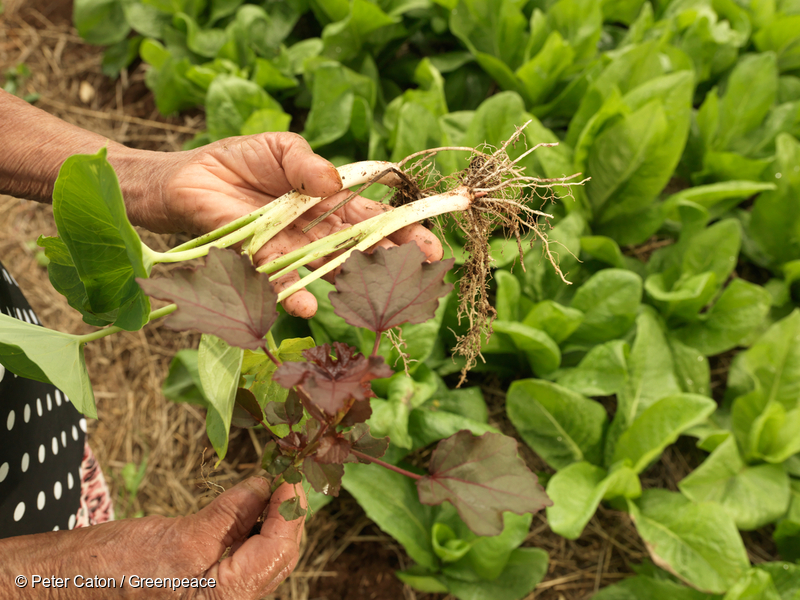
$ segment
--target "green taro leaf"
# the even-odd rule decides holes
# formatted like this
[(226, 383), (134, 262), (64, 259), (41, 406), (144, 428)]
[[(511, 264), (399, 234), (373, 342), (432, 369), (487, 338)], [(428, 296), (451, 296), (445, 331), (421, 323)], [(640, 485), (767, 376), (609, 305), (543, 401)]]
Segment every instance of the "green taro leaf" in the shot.
[(682, 433), (691, 427), (704, 421), (716, 410), (716, 403), (710, 398), (693, 394), (681, 394), (663, 398), (651, 405), (639, 415), (617, 441), (612, 462), (629, 461), (634, 472), (640, 473), (652, 462), (657, 459), (668, 445), (675, 442)]
[(732, 519), (714, 503), (692, 503), (680, 494), (659, 489), (644, 490), (641, 498), (635, 502), (629, 501), (628, 506), (637, 529), (643, 539), (654, 562), (699, 590), (711, 593), (723, 593), (734, 584), (749, 568), (749, 560), (741, 538)]
[(420, 504), (416, 488), (412, 479), (376, 465), (346, 464), (342, 485), (358, 502), (369, 518), (401, 544), (412, 559), (421, 566), (433, 570), (438, 570), (439, 561), (433, 550), (430, 534), (433, 523), (434, 508)]
[(759, 286), (740, 279), (734, 279), (707, 313), (701, 316), (701, 321), (675, 330), (674, 335), (678, 340), (708, 356), (719, 354), (736, 346), (753, 331), (761, 325), (771, 306), (771, 296), (768, 291)]
[(418, 324), (434, 317), (440, 298), (448, 294), (454, 286), (443, 281), (444, 276), (454, 263), (453, 259), (426, 263), (425, 255), (414, 242), (387, 249), (378, 247), (372, 254), (356, 251), (345, 262), (336, 278), (336, 291), (330, 293), (329, 298), (336, 313), (351, 325), (380, 333), (404, 323)]
[(243, 349), (228, 345), (223, 339), (207, 334), (202, 336), (198, 352), (198, 370), (203, 392), (209, 402), (206, 418), (206, 428), (208, 436), (218, 456), (217, 466), (227, 454), (230, 427), (233, 414), (243, 358)]
[(741, 457), (734, 437), (730, 436), (712, 452), (702, 464), (679, 483), (680, 490), (691, 500), (696, 502), (709, 501), (718, 503), (733, 518), (739, 530), (753, 530), (775, 521), (785, 513), (789, 505), (790, 495), (789, 478), (781, 465), (765, 464), (747, 467)]
[(178, 310), (170, 315), (164, 324), (178, 331), (192, 329), (220, 337), (231, 345), (254, 350), (265, 346), (264, 338), (277, 318), (277, 297), (267, 277), (258, 273), (247, 256), (239, 255), (235, 251), (212, 248), (205, 260), (205, 264), (197, 269), (177, 269), (171, 278), (160, 278), (138, 281), (150, 295), (165, 300), (174, 301), (178, 306)]
[(602, 405), (556, 384), (536, 379), (514, 381), (509, 389), (506, 400), (508, 415), (523, 440), (554, 468), (561, 469), (575, 462), (586, 461), (596, 464), (602, 463), (602, 444), (608, 416)]
[(88, 375), (80, 336), (76, 336), (59, 332), (25, 322), (0, 313), (0, 362), (6, 369), (19, 376), (55, 385), (66, 394), (77, 410), (91, 418), (97, 418), (94, 397)]
[(642, 288), (641, 278), (633, 272), (617, 269), (604, 269), (595, 274), (578, 289), (571, 303), (572, 308), (580, 310), (584, 313), (584, 320), (568, 341), (580, 344), (594, 344), (604, 342), (622, 336), (633, 324), (636, 317), (636, 312), (641, 300)]
[(86, 290), (88, 311), (101, 316), (121, 309), (114, 323), (125, 330), (137, 331), (147, 322), (150, 310), (149, 301), (136, 282), (136, 278), (147, 279), (149, 269), (143, 261), (143, 245), (127, 218), (125, 205), (115, 172), (106, 159), (107, 149), (103, 147), (96, 155), (76, 155), (67, 159), (61, 167), (53, 192), (53, 212), (59, 235), (68, 250), (80, 278)]
[(622, 466), (610, 473), (604, 469), (586, 462), (578, 462), (565, 467), (552, 476), (547, 485), (547, 492), (554, 504), (547, 508), (547, 522), (554, 532), (568, 539), (577, 539), (595, 512), (601, 500), (615, 497), (636, 498), (641, 494), (641, 487), (637, 474), (627, 466)]
[(428, 474), (416, 482), (421, 503), (435, 506), (447, 500), (455, 506), (462, 520), (477, 535), (499, 535), (503, 528), (502, 512), (508, 511), (518, 514), (534, 513), (551, 504), (535, 476), (517, 454), (517, 444), (514, 439), (500, 434), (487, 433), (477, 438), (468, 431), (460, 431), (453, 436), (440, 442), (432, 454)]

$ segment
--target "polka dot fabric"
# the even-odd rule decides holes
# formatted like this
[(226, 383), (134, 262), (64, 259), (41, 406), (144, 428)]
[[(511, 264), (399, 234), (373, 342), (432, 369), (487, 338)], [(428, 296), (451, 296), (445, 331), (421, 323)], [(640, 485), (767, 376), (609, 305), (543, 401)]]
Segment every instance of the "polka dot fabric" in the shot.
[[(84, 453), (86, 423), (65, 395), (53, 386), (15, 376), (0, 365), (0, 538), (74, 528), (76, 513), (81, 505), (81, 486), (73, 484), (81, 480), (80, 468)], [(0, 312), (32, 324), (41, 324), (22, 294), (11, 274), (0, 264)]]

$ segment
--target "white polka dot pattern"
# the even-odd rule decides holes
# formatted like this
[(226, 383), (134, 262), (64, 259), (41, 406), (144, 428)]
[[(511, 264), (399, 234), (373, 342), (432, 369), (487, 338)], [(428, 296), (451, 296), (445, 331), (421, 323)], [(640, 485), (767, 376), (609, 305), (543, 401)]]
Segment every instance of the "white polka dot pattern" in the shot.
[(38, 510), (42, 510), (44, 508), (46, 500), (46, 496), (44, 492), (42, 491), (38, 493), (37, 502), (37, 506)]
[(20, 521), (24, 515), (25, 511), (25, 504), (21, 501), (16, 507), (13, 516), (15, 522)]
[(7, 427), (8, 431), (12, 430), (14, 426), (16, 417), (15, 412), (16, 411), (12, 410), (8, 413), (7, 422)]
[(8, 462), (4, 462), (0, 467), (0, 482), (4, 481), (6, 478), (8, 474), (9, 470), (9, 466)]
[(60, 500), (62, 493), (62, 485), (58, 480), (54, 485), (54, 496), (56, 500)]
[(31, 413), (30, 405), (26, 404), (24, 408), (23, 418), (25, 423), (27, 423), (30, 421)]
[(30, 457), (28, 453), (24, 453), (22, 457), (21, 462), (21, 470), (24, 474), (28, 469), (30, 461)]

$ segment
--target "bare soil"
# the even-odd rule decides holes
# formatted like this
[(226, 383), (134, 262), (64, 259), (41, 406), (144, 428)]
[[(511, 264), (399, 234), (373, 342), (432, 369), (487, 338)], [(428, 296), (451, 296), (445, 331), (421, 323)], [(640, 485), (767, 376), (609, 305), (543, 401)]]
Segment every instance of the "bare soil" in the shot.
[[(90, 423), (90, 439), (115, 496), (118, 519), (138, 513), (174, 516), (197, 511), (220, 491), (257, 472), (260, 443), (253, 431), (234, 432), (229, 454), (216, 471), (204, 429), (205, 417), (196, 407), (169, 403), (159, 389), (176, 350), (197, 345), (199, 336), (153, 327), (104, 339), (87, 348), (87, 360), (97, 400), (99, 419)], [(66, 120), (126, 144), (150, 150), (179, 151), (181, 144), (204, 126), (201, 111), (167, 119), (158, 114), (145, 83), (141, 64), (112, 82), (101, 73), (102, 49), (85, 44), (71, 26), (71, 2), (5, 0), (5, 14), (0, 17), (0, 85), (4, 71), (24, 62), (32, 72), (23, 92), (41, 94), (37, 106)], [(355, 501), (343, 492), (341, 497), (309, 519), (303, 555), (296, 571), (272, 598), (283, 600), (442, 600), (445, 596), (417, 594), (394, 578), (393, 571), (410, 566), (401, 548), (367, 519)], [(548, 550), (551, 560), (547, 576), (527, 600), (576, 600), (591, 597), (596, 590), (633, 574), (631, 567), (647, 559), (647, 552), (626, 514), (601, 507), (578, 540), (570, 541), (551, 533), (543, 513), (536, 514), (526, 544)], [(45, 326), (65, 331), (84, 332), (91, 330), (49, 284), (46, 271), (36, 260), (35, 238), (56, 233), (51, 207), (0, 195), (0, 257), (10, 267)], [(667, 449), (662, 460), (643, 475), (644, 486), (671, 489), (702, 460), (702, 454), (687, 441)], [(503, 411), (504, 395), (497, 381), (482, 381), (493, 422), (509, 435), (515, 434)], [(743, 535), (753, 562), (777, 559), (769, 528)], [(144, 480), (133, 498), (125, 493), (120, 472), (126, 464), (146, 461)], [(141, 233), (146, 242), (160, 251), (182, 241), (179, 237)], [(547, 475), (547, 466), (522, 443), (522, 453), (532, 469)], [(729, 358), (714, 363), (714, 383), (724, 384)], [(665, 242), (656, 240), (648, 247), (631, 252), (642, 256)]]

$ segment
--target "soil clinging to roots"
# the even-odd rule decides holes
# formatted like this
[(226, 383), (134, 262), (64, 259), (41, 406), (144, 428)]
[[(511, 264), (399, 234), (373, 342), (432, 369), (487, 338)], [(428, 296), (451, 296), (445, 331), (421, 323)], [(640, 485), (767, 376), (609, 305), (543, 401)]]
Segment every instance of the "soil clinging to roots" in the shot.
[[(492, 333), (492, 324), (497, 315), (489, 300), (489, 282), (491, 278), (492, 260), (489, 240), (496, 231), (502, 231), (507, 238), (516, 240), (523, 270), (524, 238), (532, 232), (531, 246), (538, 240), (541, 244), (543, 253), (565, 284), (570, 284), (559, 267), (557, 257), (551, 250), (546, 232), (552, 215), (539, 210), (556, 198), (556, 189), (564, 190), (571, 197), (570, 187), (584, 184), (588, 179), (578, 180), (580, 173), (559, 178), (545, 179), (526, 175), (520, 161), (540, 147), (555, 146), (551, 143), (537, 144), (515, 159), (511, 159), (507, 151), (519, 142), (524, 143), (524, 130), (530, 121), (521, 127), (497, 149), (486, 147), (479, 149), (456, 147), (438, 148), (421, 152), (407, 158), (400, 166), (412, 159), (418, 159), (402, 176), (404, 181), (413, 180), (416, 184), (403, 187), (401, 203), (416, 199), (408, 192), (412, 190), (420, 197), (464, 185), (471, 195), (470, 209), (460, 213), (451, 213), (466, 242), (464, 248), (466, 260), (460, 271), (458, 320), (468, 325), (466, 333), (458, 336), (454, 354), (464, 357), (465, 363), (458, 386), (463, 385), (467, 373), (481, 357), (481, 345)], [(470, 165), (463, 171), (438, 179), (429, 159), (437, 153), (446, 150), (471, 151)], [(532, 208), (536, 204), (540, 204), (539, 209)]]

